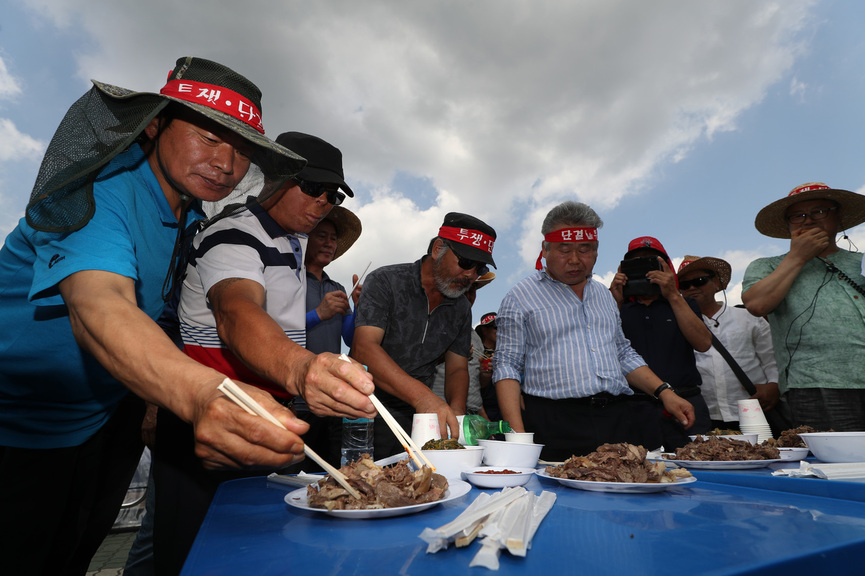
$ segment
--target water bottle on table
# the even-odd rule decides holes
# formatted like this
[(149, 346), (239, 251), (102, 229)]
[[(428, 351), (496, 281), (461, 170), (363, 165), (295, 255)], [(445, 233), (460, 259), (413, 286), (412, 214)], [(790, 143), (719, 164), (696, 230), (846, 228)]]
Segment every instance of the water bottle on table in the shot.
[(368, 454), (372, 460), (374, 457), (374, 420), (366, 418), (353, 419), (343, 418), (342, 423), (342, 433), (341, 456), (340, 465), (343, 466), (349, 463), (359, 460), (363, 454)]

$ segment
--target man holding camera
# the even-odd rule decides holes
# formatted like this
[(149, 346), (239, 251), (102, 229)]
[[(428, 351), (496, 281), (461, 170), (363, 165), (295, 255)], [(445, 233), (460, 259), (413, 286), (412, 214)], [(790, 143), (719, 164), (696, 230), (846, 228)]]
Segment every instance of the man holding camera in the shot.
[[(650, 370), (630, 345), (622, 332), (615, 300), (603, 284), (591, 278), (598, 253), (598, 229), (604, 224), (596, 212), (585, 204), (569, 201), (552, 208), (541, 225), (544, 238), (535, 273), (514, 286), (503, 299), (496, 321), (498, 329), (493, 378), (503, 417), (516, 432), (533, 431), (536, 442), (545, 444), (541, 458), (555, 461), (592, 452), (601, 444), (633, 441), (631, 403), (623, 401), (633, 393), (629, 385), (659, 399), (667, 411), (687, 429), (694, 423), (694, 408)], [(526, 410), (521, 412), (521, 392)], [(546, 258), (546, 268), (541, 267), (541, 258)]]
[(696, 420), (692, 429), (687, 432), (664, 414), (658, 402), (649, 395), (636, 391), (632, 399), (644, 437), (641, 443), (651, 449), (662, 445), (669, 451), (689, 443), (688, 434), (707, 433), (711, 426), (709, 411), (700, 389), (701, 379), (694, 356), (694, 350), (704, 352), (711, 347), (711, 333), (702, 321), (699, 306), (693, 300), (684, 298), (679, 292), (677, 278), (667, 253), (657, 239), (647, 236), (631, 240), (620, 267), (611, 284), (610, 291), (619, 305), (623, 332), (637, 352), (641, 355), (653, 372), (671, 384), (676, 393), (693, 404)]

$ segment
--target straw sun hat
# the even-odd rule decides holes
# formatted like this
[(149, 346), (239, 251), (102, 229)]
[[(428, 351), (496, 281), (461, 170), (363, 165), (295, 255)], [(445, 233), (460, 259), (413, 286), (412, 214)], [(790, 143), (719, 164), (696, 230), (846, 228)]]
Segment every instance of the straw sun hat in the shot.
[(760, 233), (770, 237), (787, 239), (791, 238), (786, 219), (786, 213), (789, 207), (797, 203), (806, 201), (827, 199), (836, 202), (840, 208), (840, 229), (846, 230), (865, 222), (865, 196), (845, 190), (829, 188), (826, 184), (817, 182), (800, 185), (795, 188), (785, 197), (772, 203), (760, 210), (755, 220), (755, 226)]
[(731, 278), (731, 268), (730, 264), (723, 260), (718, 258), (686, 255), (679, 267), (677, 273), (677, 277), (681, 279), (681, 276), (684, 271), (697, 270), (707, 270), (715, 273), (719, 279), (722, 291), (726, 288)]

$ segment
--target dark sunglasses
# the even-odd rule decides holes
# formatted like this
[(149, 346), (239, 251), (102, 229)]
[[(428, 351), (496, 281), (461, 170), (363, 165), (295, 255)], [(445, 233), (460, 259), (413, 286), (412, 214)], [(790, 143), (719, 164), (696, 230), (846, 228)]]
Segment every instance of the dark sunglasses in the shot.
[(295, 180), (303, 193), (311, 197), (316, 198), (320, 197), (322, 194), (326, 194), (326, 198), (329, 203), (335, 206), (341, 204), (345, 198), (345, 194), (332, 187), (333, 184), (317, 182), (311, 182), (297, 179), (299, 180)]
[(679, 286), (680, 290), (686, 290), (692, 287), (701, 287), (707, 284), (714, 276), (709, 275), (707, 276), (701, 276), (690, 280), (680, 281)]
[(454, 249), (453, 245), (446, 241), (445, 244), (457, 258), (459, 267), (466, 271), (475, 268), (478, 276), (482, 276), (488, 272), (490, 272), (488, 266), (484, 263), (459, 256)]

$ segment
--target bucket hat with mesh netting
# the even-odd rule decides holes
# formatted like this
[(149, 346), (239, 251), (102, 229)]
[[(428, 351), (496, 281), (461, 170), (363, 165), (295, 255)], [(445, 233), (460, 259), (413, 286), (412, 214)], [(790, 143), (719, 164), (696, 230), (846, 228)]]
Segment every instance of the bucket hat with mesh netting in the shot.
[(100, 169), (137, 139), (151, 120), (172, 101), (189, 108), (239, 135), (255, 147), (252, 159), (265, 177), (259, 197), (263, 199), (282, 185), (286, 179), (301, 170), (305, 164), (304, 158), (264, 136), (261, 112), (261, 92), (255, 84), (226, 66), (202, 58), (184, 57), (179, 59), (160, 93), (138, 92), (95, 81), (93, 88), (72, 105), (59, 126), (48, 147), (26, 210), (27, 223), (35, 229), (50, 232), (69, 232), (84, 227), (95, 211), (92, 184)]

